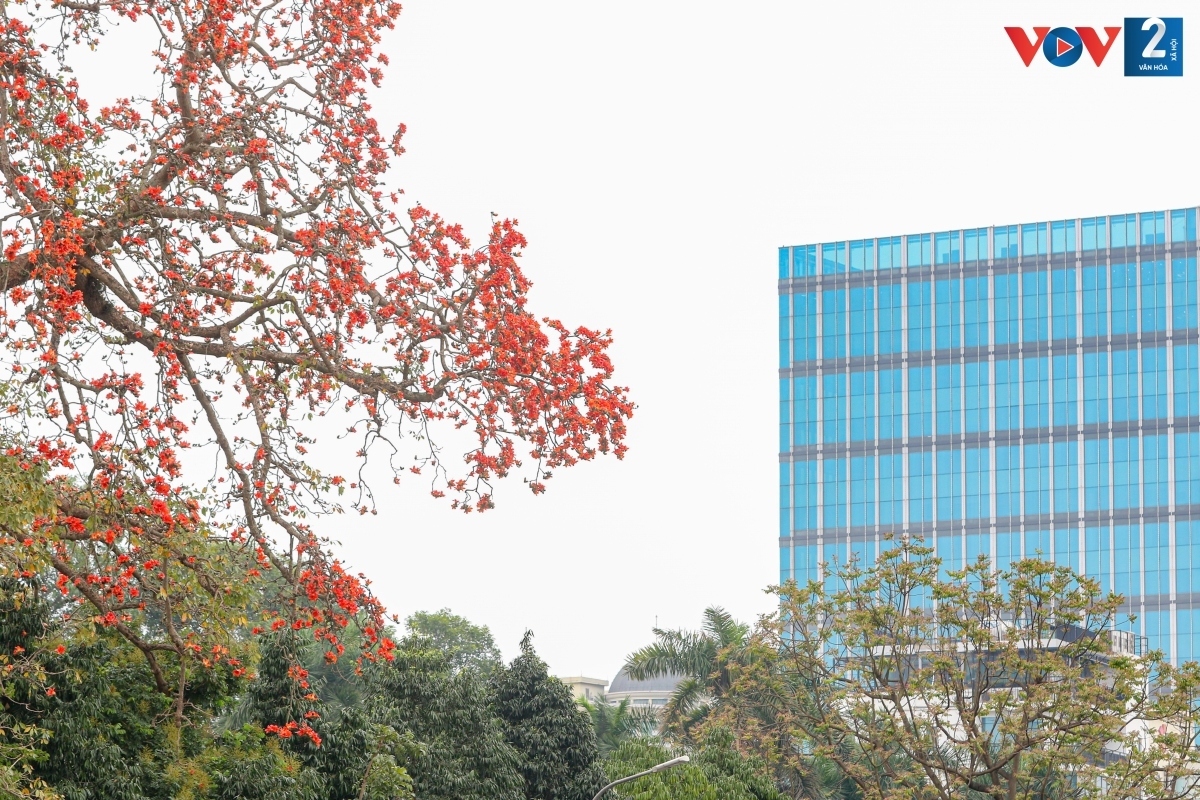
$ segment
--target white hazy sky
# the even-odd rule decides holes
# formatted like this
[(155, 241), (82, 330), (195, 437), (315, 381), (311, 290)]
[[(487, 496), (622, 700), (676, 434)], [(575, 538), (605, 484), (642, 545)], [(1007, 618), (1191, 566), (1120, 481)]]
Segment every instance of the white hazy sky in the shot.
[[(772, 607), (762, 589), (777, 578), (777, 246), (811, 242), (1195, 205), (1200, 201), (1199, 115), (1200, 16), (1181, 0), (969, 3), (757, 2), (410, 0), (386, 48), (393, 63), (376, 103), (381, 121), (408, 123), (407, 154), (398, 162), (396, 181), (411, 198), (465, 225), (482, 242), (492, 212), (519, 219), (530, 243), (523, 267), (533, 281), (532, 310), (575, 324), (614, 329), (618, 378), (638, 402), (625, 462), (607, 459), (558, 472), (546, 496), (532, 499), (518, 480), (499, 486), (496, 510), (465, 518), (414, 487), (380, 500), (379, 516), (327, 521), (349, 562), (370, 574), (389, 609), (401, 615), (445, 606), (491, 628), (508, 658), (527, 627), (553, 672), (612, 678), (629, 651), (650, 641), (650, 627), (695, 627), (706, 604), (720, 604), (747, 621)], [(1026, 69), (1002, 29), (1006, 25), (1121, 25), (1125, 16), (1184, 16), (1184, 78), (1124, 78), (1120, 38), (1101, 69), (1087, 58), (1063, 70), (1038, 59)], [(107, 77), (148, 65), (115, 49), (105, 55)]]

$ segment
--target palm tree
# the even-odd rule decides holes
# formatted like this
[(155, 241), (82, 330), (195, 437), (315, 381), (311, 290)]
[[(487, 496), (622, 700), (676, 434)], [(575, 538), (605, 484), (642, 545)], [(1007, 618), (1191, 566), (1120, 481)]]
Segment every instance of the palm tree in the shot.
[(664, 720), (667, 726), (685, 733), (723, 699), (732, 684), (731, 668), (745, 658), (749, 641), (749, 626), (739, 622), (721, 607), (713, 606), (704, 610), (702, 630), (696, 631), (652, 629), (657, 641), (629, 655), (625, 668), (627, 673), (636, 680), (673, 675), (683, 675), (664, 711)]
[(626, 741), (633, 738), (648, 738), (657, 735), (660, 723), (657, 713), (649, 707), (637, 708), (631, 706), (628, 698), (623, 699), (616, 705), (609, 704), (603, 695), (592, 701), (581, 697), (578, 702), (589, 714), (592, 720), (601, 756), (606, 756), (617, 749)]

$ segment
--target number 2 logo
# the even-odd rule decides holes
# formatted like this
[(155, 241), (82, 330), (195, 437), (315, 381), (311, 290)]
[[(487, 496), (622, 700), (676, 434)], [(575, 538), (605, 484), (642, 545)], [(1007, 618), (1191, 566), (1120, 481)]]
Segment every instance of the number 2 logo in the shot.
[(1144, 77), (1167, 76), (1183, 76), (1183, 20), (1179, 17), (1125, 18), (1125, 75)]

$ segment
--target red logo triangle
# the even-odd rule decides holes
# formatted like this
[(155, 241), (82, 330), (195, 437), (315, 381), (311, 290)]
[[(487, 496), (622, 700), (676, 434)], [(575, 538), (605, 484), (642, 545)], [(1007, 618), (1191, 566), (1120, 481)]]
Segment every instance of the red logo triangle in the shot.
[(1058, 38), (1057, 43), (1057, 55), (1061, 56), (1074, 48), (1074, 46), (1061, 38)]

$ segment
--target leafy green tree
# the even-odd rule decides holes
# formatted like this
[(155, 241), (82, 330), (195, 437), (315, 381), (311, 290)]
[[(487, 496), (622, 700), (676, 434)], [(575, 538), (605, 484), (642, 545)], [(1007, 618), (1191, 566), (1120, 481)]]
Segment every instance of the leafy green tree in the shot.
[(532, 645), (532, 633), (527, 631), (521, 642), (521, 655), (492, 679), (493, 707), (504, 723), (507, 740), (519, 753), (527, 800), (590, 800), (605, 782), (594, 732), (588, 716), (575, 702), (569, 690), (562, 682), (548, 674), (547, 666), (536, 654)]
[(416, 612), (407, 618), (406, 623), (409, 634), (409, 639), (423, 647), (429, 647), (444, 652), (452, 670), (475, 669), (486, 676), (503, 666), (501, 654), (488, 627), (475, 625), (465, 618), (454, 614), (447, 607), (435, 612)]
[(624, 698), (615, 705), (608, 703), (604, 695), (592, 701), (582, 697), (577, 700), (580, 706), (586, 710), (591, 719), (601, 756), (607, 756), (630, 738), (646, 738), (657, 734), (660, 722), (657, 712), (648, 707), (632, 707), (628, 698)]
[(388, 800), (411, 797), (412, 781), (403, 764), (420, 750), (413, 739), (371, 719), (366, 709), (356, 706), (331, 705), (322, 699), (323, 682), (306, 668), (304, 658), (309, 646), (308, 639), (287, 628), (263, 640), (258, 677), (248, 693), (251, 714), (266, 730), (279, 736), (285, 748), (318, 777), (313, 781), (322, 800)]
[(664, 710), (664, 718), (668, 728), (686, 733), (722, 701), (730, 686), (732, 672), (738, 663), (744, 659), (749, 638), (750, 627), (737, 621), (720, 606), (705, 609), (702, 629), (697, 631), (653, 629), (655, 642), (632, 653), (627, 659), (626, 670), (631, 677), (638, 680), (673, 675), (684, 675)]
[[(707, 733), (699, 746), (690, 751), (691, 762), (622, 785), (612, 790), (613, 799), (626, 798), (630, 800), (784, 800), (770, 778), (766, 766), (759, 761), (741, 756), (735, 748), (732, 734), (723, 728)], [(608, 780), (613, 781), (648, 769), (679, 754), (662, 743), (647, 739), (629, 739), (618, 748), (604, 761)]]
[(524, 796), (519, 753), (506, 741), (503, 724), (489, 707), (486, 685), (473, 670), (453, 671), (444, 652), (419, 648), (410, 640), (397, 650), (394, 662), (372, 665), (367, 674), (372, 718), (385, 722), (422, 745), (421, 751), (410, 756), (406, 763), (417, 796), (422, 800), (521, 800)]

